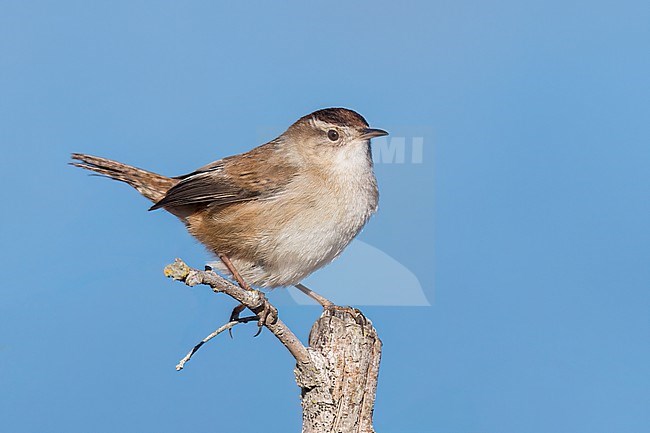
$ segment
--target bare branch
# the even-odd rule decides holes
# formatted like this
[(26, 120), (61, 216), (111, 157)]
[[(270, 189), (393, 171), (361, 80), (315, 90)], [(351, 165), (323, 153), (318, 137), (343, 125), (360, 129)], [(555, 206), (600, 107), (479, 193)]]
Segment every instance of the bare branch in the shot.
[(188, 287), (202, 284), (209, 285), (214, 292), (227, 294), (255, 313), (256, 317), (237, 319), (235, 315), (225, 324), (196, 345), (178, 365), (179, 370), (205, 342), (243, 321), (260, 319), (261, 325), (269, 329), (291, 353), (297, 362), (295, 370), (296, 381), (301, 390), (301, 399), (303, 410), (303, 433), (339, 432), (344, 433), (374, 433), (372, 422), (382, 344), (371, 321), (355, 308), (332, 305), (326, 306), (311, 330), (307, 349), (286, 325), (275, 314), (265, 316), (260, 314), (275, 308), (268, 303), (263, 293), (255, 290), (247, 290), (232, 283), (210, 270), (202, 271), (191, 268), (179, 259), (174, 263), (165, 267), (165, 275), (184, 282)]
[[(200, 284), (209, 285), (215, 293), (224, 293), (243, 304), (257, 316), (269, 307), (274, 308), (267, 300), (263, 293), (257, 290), (251, 291), (246, 290), (230, 282), (211, 270), (202, 271), (191, 268), (180, 259), (176, 259), (174, 263), (167, 266), (164, 271), (166, 276), (182, 282), (191, 287)], [(302, 368), (309, 366), (312, 362), (309, 352), (291, 330), (278, 318), (276, 321), (266, 320), (262, 323), (289, 351)]]
[(196, 352), (206, 343), (221, 333), (227, 330), (231, 329), (238, 324), (247, 323), (254, 320), (258, 320), (258, 316), (249, 316), (244, 318), (240, 318), (229, 322), (220, 327), (202, 340), (202, 341), (195, 345), (181, 361), (177, 364), (176, 369), (178, 372), (184, 368), (185, 363), (189, 361)]

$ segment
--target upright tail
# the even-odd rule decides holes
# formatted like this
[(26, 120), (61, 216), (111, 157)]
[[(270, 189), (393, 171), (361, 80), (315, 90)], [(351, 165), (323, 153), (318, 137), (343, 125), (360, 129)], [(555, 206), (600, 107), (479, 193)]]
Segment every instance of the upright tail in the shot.
[(71, 158), (79, 162), (70, 162), (71, 165), (89, 170), (110, 178), (124, 182), (132, 186), (144, 196), (155, 203), (161, 200), (172, 186), (179, 181), (158, 174), (104, 158), (84, 154), (72, 153)]

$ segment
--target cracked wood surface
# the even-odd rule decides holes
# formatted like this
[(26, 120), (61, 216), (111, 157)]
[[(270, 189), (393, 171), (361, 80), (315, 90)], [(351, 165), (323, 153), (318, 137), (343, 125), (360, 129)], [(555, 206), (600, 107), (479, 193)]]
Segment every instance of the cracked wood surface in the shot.
[(356, 309), (336, 307), (331, 309), (326, 309), (313, 326), (309, 338), (309, 350), (318, 372), (317, 379), (302, 375), (299, 366), (296, 375), (298, 385), (302, 387), (303, 433), (374, 433), (372, 418), (376, 392), (382, 344), (371, 322)]

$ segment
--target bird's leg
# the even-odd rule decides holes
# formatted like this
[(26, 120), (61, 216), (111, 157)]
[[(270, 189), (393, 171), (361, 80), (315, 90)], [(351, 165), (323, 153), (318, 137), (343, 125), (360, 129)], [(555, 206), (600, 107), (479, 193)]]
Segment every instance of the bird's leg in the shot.
[[(252, 289), (241, 276), (229, 258), (224, 254), (218, 254), (220, 259), (231, 273), (241, 288), (248, 291), (254, 291), (258, 293), (262, 301), (258, 308), (253, 309), (253, 311), (258, 317), (258, 332), (254, 335), (257, 336), (261, 332), (262, 328), (267, 322), (272, 324), (276, 322), (278, 318), (277, 309), (270, 304), (263, 293), (261, 291)], [(232, 310), (231, 317), (231, 322), (233, 318), (238, 318), (240, 313), (245, 308), (244, 305), (239, 305)]]
[(300, 282), (294, 286), (303, 293), (317, 302), (324, 308), (331, 308), (335, 304), (302, 284)]
[(351, 307), (344, 307), (338, 306), (321, 295), (313, 291), (307, 287), (300, 283), (294, 286), (302, 292), (319, 303), (325, 310), (335, 310), (344, 311), (350, 314), (354, 319), (357, 324), (361, 326), (363, 331), (365, 325), (367, 325), (368, 321), (367, 319), (359, 309)]
[(219, 259), (220, 259), (231, 273), (238, 284), (243, 290), (254, 291), (245, 281), (241, 276), (228, 257), (224, 254), (218, 254)]

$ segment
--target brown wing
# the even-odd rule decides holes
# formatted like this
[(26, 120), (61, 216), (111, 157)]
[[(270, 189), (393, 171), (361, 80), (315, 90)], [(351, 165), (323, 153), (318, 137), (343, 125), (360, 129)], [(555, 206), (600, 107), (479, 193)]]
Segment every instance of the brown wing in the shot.
[(207, 165), (190, 174), (178, 177), (181, 181), (170, 188), (166, 195), (149, 210), (153, 210), (163, 207), (176, 207), (200, 204), (215, 206), (256, 199), (270, 197), (284, 190), (286, 186), (297, 173), (297, 168), (286, 163), (285, 159), (281, 157), (280, 152), (276, 152), (277, 145), (272, 142), (243, 154), (225, 158)]

